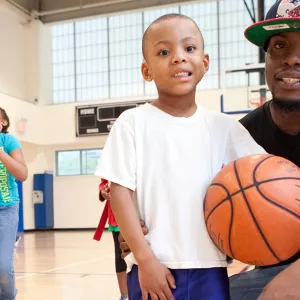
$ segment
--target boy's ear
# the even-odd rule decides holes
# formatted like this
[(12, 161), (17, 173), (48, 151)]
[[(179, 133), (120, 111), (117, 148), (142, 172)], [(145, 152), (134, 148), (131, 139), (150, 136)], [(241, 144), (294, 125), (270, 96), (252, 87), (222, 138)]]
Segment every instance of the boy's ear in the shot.
[(148, 66), (147, 62), (143, 62), (141, 67), (141, 71), (144, 79), (149, 82), (151, 82), (153, 79), (152, 74), (151, 76), (151, 72)]
[(6, 120), (4, 120), (0, 123), (4, 126), (7, 126), (8, 125), (8, 121)]
[(205, 73), (207, 73), (209, 69), (210, 59), (208, 54), (204, 54), (203, 62), (205, 70)]

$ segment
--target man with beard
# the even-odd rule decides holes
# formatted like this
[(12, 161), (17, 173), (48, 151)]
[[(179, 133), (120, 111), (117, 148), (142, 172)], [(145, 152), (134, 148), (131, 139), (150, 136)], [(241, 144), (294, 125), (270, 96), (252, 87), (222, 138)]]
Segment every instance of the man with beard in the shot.
[[(265, 21), (256, 23), (246, 30), (245, 35), (248, 40), (258, 46), (263, 47), (266, 52), (266, 77), (267, 83), (272, 93), (273, 99), (246, 116), (240, 121), (253, 137), (268, 153), (284, 157), (293, 162), (300, 167), (300, 0), (277, 0), (266, 15)], [(230, 277), (231, 300), (300, 300), (300, 252), (290, 259), (274, 266), (258, 267), (251, 271)], [(130, 251), (124, 240), (121, 244), (124, 256)], [(147, 235), (147, 228), (142, 222), (143, 231)]]
[[(272, 94), (272, 99), (246, 116), (240, 121), (253, 137), (268, 153), (287, 158), (300, 167), (300, 1), (282, 0), (276, 2), (271, 8), (266, 16), (265, 21), (256, 23), (245, 30), (245, 37), (255, 45), (262, 47), (266, 52), (266, 80)], [(245, 273), (230, 277), (231, 291), (231, 300), (278, 300), (300, 300), (300, 251), (294, 257), (275, 266), (261, 267)]]

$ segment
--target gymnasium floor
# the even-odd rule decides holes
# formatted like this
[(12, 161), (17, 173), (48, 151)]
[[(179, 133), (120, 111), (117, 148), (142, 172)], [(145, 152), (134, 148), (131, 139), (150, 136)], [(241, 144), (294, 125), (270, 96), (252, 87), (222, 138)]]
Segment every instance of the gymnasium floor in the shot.
[[(92, 239), (93, 235), (93, 231), (63, 231), (49, 232), (30, 232), (23, 235), (16, 251), (15, 258), (16, 283), (19, 293), (16, 300), (118, 300), (119, 295), (116, 277), (114, 271), (113, 241), (110, 233), (105, 232), (101, 242), (97, 242)], [(229, 274), (233, 274), (242, 270), (245, 266), (239, 263), (235, 262), (229, 267)]]

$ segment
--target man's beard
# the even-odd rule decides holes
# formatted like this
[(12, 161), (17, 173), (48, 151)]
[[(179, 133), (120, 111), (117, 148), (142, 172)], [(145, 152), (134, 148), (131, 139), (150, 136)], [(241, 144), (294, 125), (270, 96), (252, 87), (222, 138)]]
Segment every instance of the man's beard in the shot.
[(298, 100), (286, 100), (283, 98), (281, 98), (273, 97), (272, 106), (273, 104), (274, 109), (280, 111), (288, 113), (295, 112), (300, 112), (300, 99)]

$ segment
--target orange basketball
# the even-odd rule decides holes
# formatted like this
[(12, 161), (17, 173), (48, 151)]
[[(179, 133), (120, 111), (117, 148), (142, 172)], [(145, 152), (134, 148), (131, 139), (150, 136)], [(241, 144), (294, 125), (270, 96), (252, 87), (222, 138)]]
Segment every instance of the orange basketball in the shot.
[(276, 264), (290, 258), (300, 250), (300, 170), (296, 165), (281, 157), (265, 154), (248, 156), (232, 162), (223, 168), (216, 176), (208, 189), (204, 204), (204, 213), (206, 225), (210, 236), (219, 249), (231, 257), (248, 264), (259, 266)]

